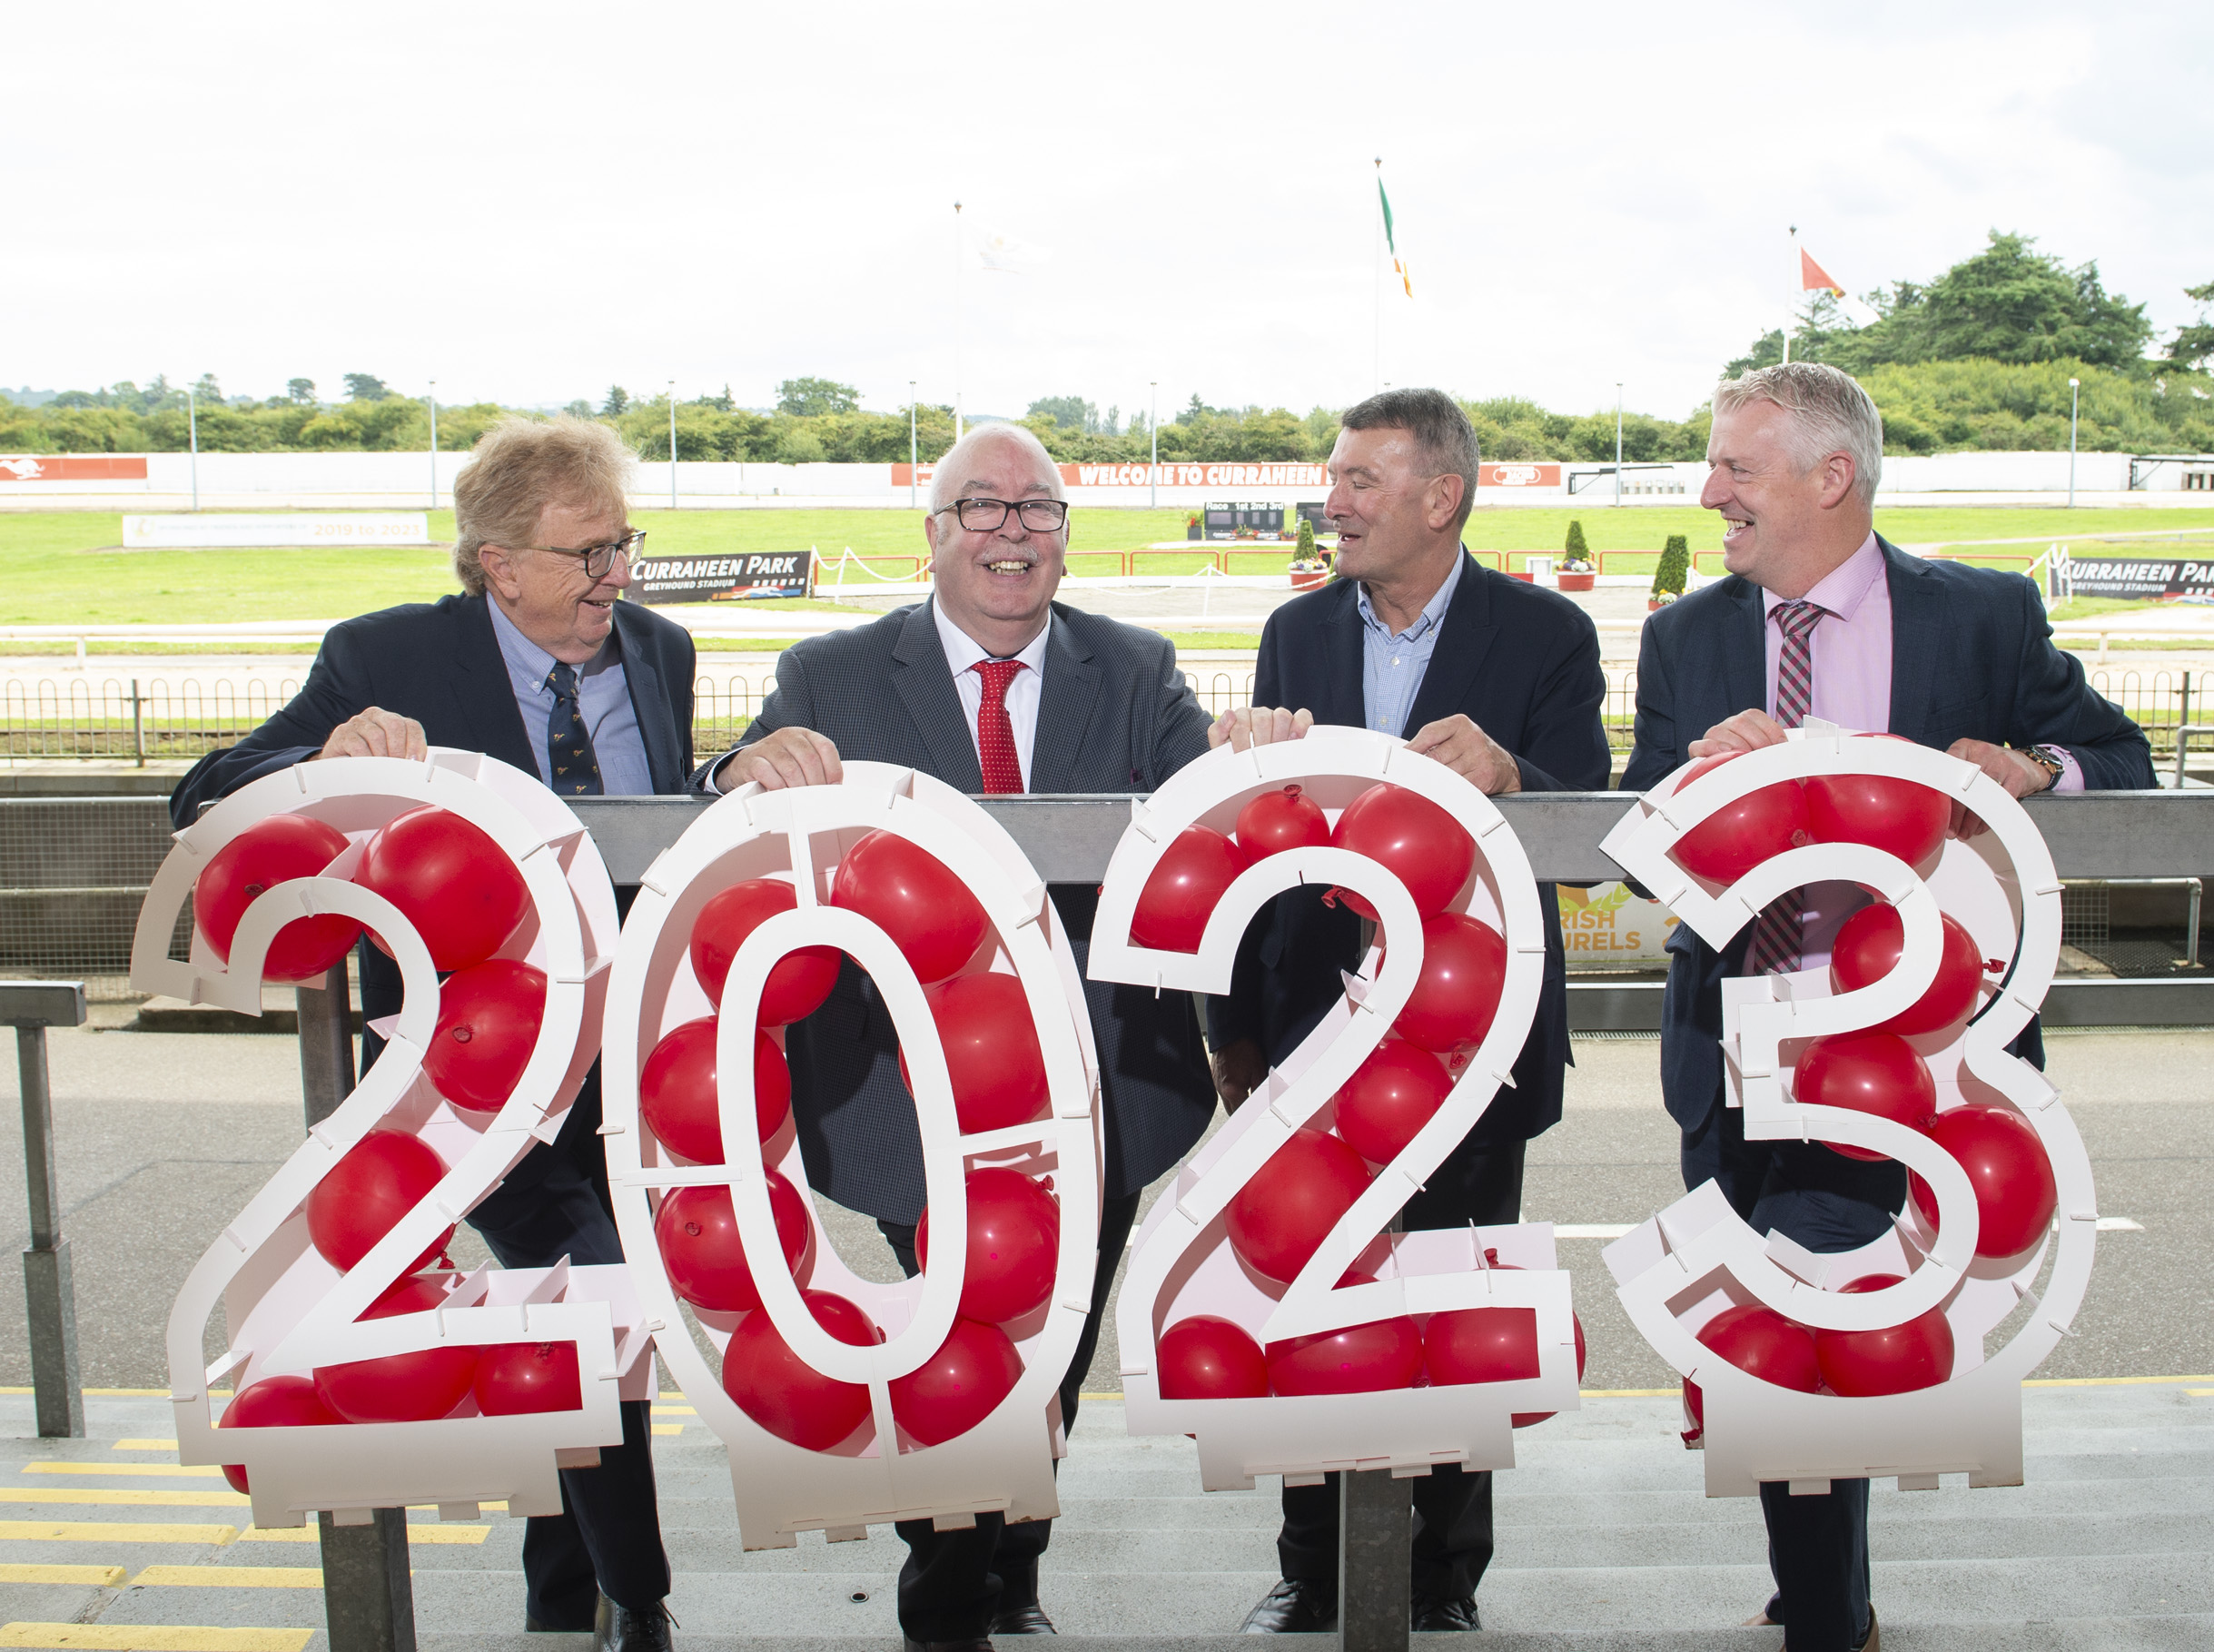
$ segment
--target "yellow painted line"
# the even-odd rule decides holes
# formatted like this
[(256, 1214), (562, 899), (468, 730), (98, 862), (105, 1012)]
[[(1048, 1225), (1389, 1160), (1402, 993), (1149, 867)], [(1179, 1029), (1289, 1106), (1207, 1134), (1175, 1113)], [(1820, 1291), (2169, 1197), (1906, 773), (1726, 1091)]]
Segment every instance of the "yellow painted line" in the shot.
[(10, 1503), (67, 1504), (95, 1506), (175, 1507), (249, 1507), (250, 1498), (225, 1489), (179, 1489), (173, 1491), (144, 1489), (47, 1487), (0, 1488), (0, 1507)]
[(56, 1584), (109, 1588), (120, 1585), (127, 1571), (124, 1567), (91, 1565), (62, 1565), (0, 1564), (0, 1582), (32, 1584)]
[(656, 1404), (651, 1409), (653, 1416), (697, 1416), (697, 1408), (687, 1405), (667, 1405)]
[(188, 1466), (176, 1464), (97, 1462), (68, 1460), (25, 1463), (22, 1470), (26, 1473), (57, 1475), (116, 1475), (165, 1478), (222, 1478), (222, 1469), (218, 1466)]
[[(172, 1391), (166, 1388), (137, 1388), (86, 1387), (80, 1390), (82, 1394), (101, 1397), (156, 1397), (169, 1400)], [(33, 1394), (35, 1390), (31, 1387), (0, 1386), (0, 1394)], [(211, 1397), (227, 1399), (232, 1396), (232, 1390), (212, 1389), (207, 1391)]]
[(269, 1566), (203, 1566), (156, 1565), (145, 1567), (131, 1581), (131, 1587), (174, 1587), (321, 1588), (323, 1576), (320, 1568)]
[(89, 1649), (93, 1652), (303, 1652), (315, 1630), (283, 1628), (234, 1628), (186, 1626), (114, 1626), (23, 1622), (12, 1622), (0, 1627), (0, 1648)]
[(163, 1543), (222, 1546), (229, 1544), (240, 1535), (237, 1528), (225, 1524), (173, 1524), (140, 1522), (0, 1521), (0, 1540)]
[(678, 1436), (684, 1432), (685, 1425), (678, 1423), (667, 1424), (657, 1423), (650, 1425), (652, 1436), (659, 1437)]
[[(489, 1538), (490, 1527), (424, 1521), (410, 1523), (408, 1537), (410, 1546), (479, 1546)], [(237, 1534), (237, 1542), (317, 1543), (320, 1539), (320, 1526), (311, 1522), (297, 1528), (249, 1528)]]
[(178, 1441), (173, 1439), (124, 1439), (112, 1442), (112, 1449), (118, 1450), (162, 1450), (173, 1451), (178, 1449)]
[(2189, 1389), (2186, 1390), (2187, 1396), (2193, 1398), (2208, 1398), (2214, 1397), (2214, 1388), (2207, 1389)]
[(2024, 1387), (2069, 1387), (2166, 1385), (2214, 1381), (2214, 1376), (2186, 1376), (2105, 1377), (2092, 1378), (2035, 1380), (2025, 1380)]

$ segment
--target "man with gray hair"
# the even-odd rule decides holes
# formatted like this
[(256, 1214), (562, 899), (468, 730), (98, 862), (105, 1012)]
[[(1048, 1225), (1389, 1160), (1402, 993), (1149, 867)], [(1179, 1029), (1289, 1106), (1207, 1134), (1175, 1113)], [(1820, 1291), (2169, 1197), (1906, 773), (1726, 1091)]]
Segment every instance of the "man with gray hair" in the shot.
[[(1643, 628), (1634, 748), (1622, 789), (1646, 790), (1688, 760), (1776, 745), (1808, 717), (1942, 748), (1981, 767), (2011, 794), (2153, 786), (2147, 739), (2123, 713), (2088, 688), (2080, 662), (2056, 648), (2034, 584), (2016, 574), (1907, 556), (1873, 530), (1873, 505), (1882, 461), (1882, 420), (1863, 388), (1829, 365), (1795, 363), (1756, 371), (1716, 388), (1703, 506), (1722, 515), (1725, 578), (1656, 613)], [(1712, 1180), (1756, 1232), (1780, 1232), (1815, 1253), (1854, 1251), (1888, 1231), (1908, 1191), (1903, 1164), (1847, 1159), (1819, 1143), (1745, 1141), (1741, 1113), (1725, 1103), (1721, 996), (1723, 977), (1823, 966), (1842, 923), (1872, 898), (1858, 884), (1812, 884), (1774, 902), (1719, 955), (1682, 925), (1672, 935), (1661, 1049), (1663, 1099), (1682, 1131), (1681, 1166), (1687, 1189)], [(1785, 1482), (1762, 1486), (1776, 1591), (1754, 1623), (1787, 1624), (1791, 1652), (1874, 1652), (1881, 1643), (1869, 1598), (1866, 1480), (1836, 1481), (1824, 1496), (1793, 1496)], [(2014, 1052), (2041, 1067), (2041, 1040), (2033, 1020)], [(1956, 835), (1982, 830), (1955, 806)]]

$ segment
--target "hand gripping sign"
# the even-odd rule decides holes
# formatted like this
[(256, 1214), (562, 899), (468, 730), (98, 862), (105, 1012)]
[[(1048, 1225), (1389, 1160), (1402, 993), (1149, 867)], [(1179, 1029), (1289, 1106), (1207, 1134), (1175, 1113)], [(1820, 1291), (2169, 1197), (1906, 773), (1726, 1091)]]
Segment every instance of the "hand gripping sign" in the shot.
[[(824, 1528), (833, 1540), (862, 1538), (869, 1523), (926, 1518), (949, 1529), (996, 1510), (1015, 1520), (1053, 1517), (1056, 1395), (1091, 1306), (1101, 1188), (1097, 1065), (1073, 958), (1045, 890), (1014, 841), (972, 801), (926, 776), (880, 764), (847, 762), (841, 785), (734, 792), (703, 814), (647, 872), (625, 928), (610, 986), (605, 1086), (608, 1160), (625, 1250), (663, 1357), (728, 1450), (744, 1547), (791, 1547), (799, 1530)], [(921, 1277), (893, 1285), (862, 1280), (836, 1252), (812, 1200), (792, 1112), (781, 1030), (825, 1002), (843, 955), (869, 974), (892, 1016), (916, 1110), (926, 1196)]]
[(1245, 1489), (1259, 1473), (1314, 1484), (1327, 1469), (1512, 1467), (1511, 1425), (1577, 1406), (1578, 1343), (1566, 1273), (1557, 1271), (1550, 1224), (1389, 1234), (1393, 1216), (1485, 1113), (1523, 1045), (1540, 994), (1546, 945), (1536, 887), (1521, 847), (1491, 802), (1448, 769), (1369, 731), (1319, 727), (1301, 741), (1215, 752), (1181, 771), (1135, 812), (1110, 866), (1094, 923), (1091, 975), (1171, 991), (1226, 992), (1241, 935), (1266, 901), (1301, 885), (1329, 888), (1379, 925), (1374, 945), (1335, 1008), (1189, 1163), (1151, 1211), (1133, 1249), (1117, 1321), (1131, 1431), (1196, 1436), (1208, 1489)]
[[(167, 1339), (182, 1461), (220, 1465), (251, 1498), (257, 1525), (296, 1526), (313, 1509), (353, 1524), (376, 1508), (435, 1501), (453, 1518), (473, 1518), (479, 1501), (505, 1499), (512, 1515), (560, 1512), (558, 1466), (586, 1466), (622, 1438), (618, 1397), (649, 1397), (650, 1350), (620, 1266), (428, 1272), (457, 1223), (531, 1148), (556, 1136), (598, 1048), (604, 969), (618, 927), (612, 890), (598, 854), (575, 816), (536, 779), (478, 754), (437, 749), (423, 762), (355, 757), (304, 763), (242, 788), (180, 834), (150, 887), (134, 936), (132, 982), (141, 988), (258, 1015), (264, 982), (320, 980), (365, 930), (397, 960), (405, 990), (400, 1014), (374, 1026), (389, 1041), (378, 1063), (203, 1254), (173, 1307)], [(196, 920), (189, 962), (167, 956), (168, 939), (189, 894)], [(203, 1329), (221, 1304), (227, 1351), (203, 1366)], [(208, 1390), (228, 1379), (238, 1390), (217, 1423)]]
[[(1746, 1140), (1806, 1141), (1860, 1160), (1898, 1159), (1912, 1172), (1910, 1201), (1892, 1229), (1856, 1251), (1819, 1255), (1740, 1221), (1714, 1182), (1703, 1185), (1605, 1251), (1633, 1321), (1684, 1377), (1695, 1439), (1703, 1419), (1708, 1494), (1749, 1495), (1764, 1480), (1819, 1493), (1834, 1479), (1896, 1476), (1902, 1489), (1934, 1489), (1942, 1472), (1966, 1471), (1972, 1486), (2021, 1483), (2020, 1384), (2066, 1331), (2081, 1302), (2092, 1261), (2096, 1212), (2088, 1155), (2055, 1089), (2006, 1047), (2030, 1021), (2051, 982), (2061, 937), (2061, 888), (2049, 852), (2021, 806), (1972, 765), (1907, 742), (1811, 724), (1782, 746), (1689, 766), (1638, 802), (1602, 846), (1717, 951), (1777, 897), (1817, 880), (1858, 883), (1877, 903), (1846, 921), (1828, 967), (1723, 982), (1726, 1104), (1743, 1109)], [(1947, 820), (1958, 803), (1990, 830), (1948, 840)]]

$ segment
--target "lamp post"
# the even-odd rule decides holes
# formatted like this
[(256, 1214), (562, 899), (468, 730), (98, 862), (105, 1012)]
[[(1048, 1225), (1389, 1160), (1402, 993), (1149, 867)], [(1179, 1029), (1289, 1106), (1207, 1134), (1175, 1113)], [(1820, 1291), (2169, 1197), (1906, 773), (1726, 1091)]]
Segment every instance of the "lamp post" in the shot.
[(434, 511), (437, 508), (439, 493), (437, 466), (438, 449), (437, 406), (435, 392), (435, 379), (429, 381), (430, 428), (430, 507)]
[(189, 442), (192, 500), (192, 509), (195, 513), (198, 509), (196, 421), (196, 397), (193, 389), (188, 385), (186, 391), (188, 401), (188, 439)]
[(676, 405), (674, 395), (675, 381), (667, 381), (668, 391), (670, 464), (670, 508), (674, 512), (677, 508), (677, 461)]
[(2071, 393), (2071, 436), (2068, 506), (2072, 509), (2075, 500), (2076, 458), (2078, 440), (2078, 418), (2080, 403), (2080, 379), (2071, 377), (2069, 381)]
[(1151, 439), (1151, 460), (1149, 469), (1150, 506), (1157, 509), (1158, 479), (1158, 381), (1150, 381), (1149, 432)]
[(1615, 474), (1616, 489), (1615, 505), (1619, 508), (1623, 498), (1623, 383), (1617, 381), (1617, 423)]
[(917, 502), (916, 470), (919, 460), (918, 435), (917, 431), (916, 381), (910, 381), (910, 508), (914, 508)]

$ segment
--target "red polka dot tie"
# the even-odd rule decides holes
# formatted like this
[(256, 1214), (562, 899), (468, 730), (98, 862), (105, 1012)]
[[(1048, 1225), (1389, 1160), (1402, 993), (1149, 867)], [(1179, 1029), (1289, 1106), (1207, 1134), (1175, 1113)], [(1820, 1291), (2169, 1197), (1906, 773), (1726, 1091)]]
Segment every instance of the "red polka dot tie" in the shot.
[(1005, 700), (1006, 688), (1016, 674), (1025, 668), (1023, 661), (986, 659), (972, 667), (983, 687), (977, 727), (978, 747), (984, 792), (988, 795), (1021, 794), (1026, 789)]

